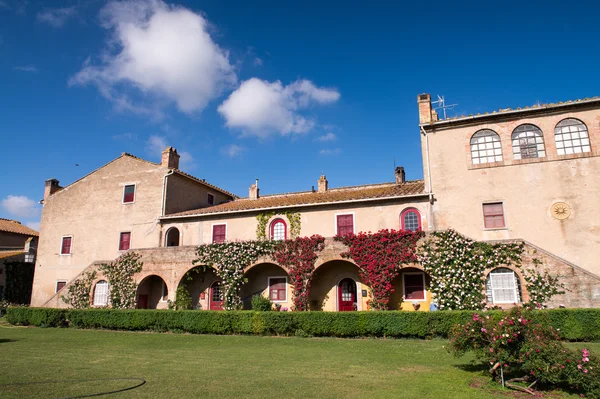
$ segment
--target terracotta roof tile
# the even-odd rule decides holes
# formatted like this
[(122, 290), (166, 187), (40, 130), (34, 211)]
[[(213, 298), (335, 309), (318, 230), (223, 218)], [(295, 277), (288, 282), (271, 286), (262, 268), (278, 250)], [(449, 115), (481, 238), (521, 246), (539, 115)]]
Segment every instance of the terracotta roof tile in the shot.
[(254, 200), (244, 198), (213, 206), (167, 215), (164, 218), (222, 213), (230, 213), (264, 209), (274, 209), (294, 206), (324, 204), (340, 202), (381, 199), (425, 194), (423, 180), (407, 182), (403, 184), (389, 183), (330, 189), (323, 193), (309, 191), (283, 194), (266, 195)]
[(0, 251), (0, 259), (4, 259), (19, 255), (23, 254), (26, 252), (24, 251)]
[(23, 225), (19, 222), (14, 220), (0, 218), (0, 231), (26, 235), (29, 236), (39, 236), (38, 232), (28, 227)]

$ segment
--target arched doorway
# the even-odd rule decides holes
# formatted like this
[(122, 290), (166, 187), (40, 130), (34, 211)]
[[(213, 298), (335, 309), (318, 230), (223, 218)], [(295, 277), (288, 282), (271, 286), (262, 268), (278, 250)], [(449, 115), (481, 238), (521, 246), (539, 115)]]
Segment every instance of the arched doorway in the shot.
[(214, 269), (210, 267), (196, 266), (187, 271), (182, 277), (178, 285), (183, 285), (190, 295), (192, 300), (192, 309), (197, 310), (203, 309), (205, 310), (209, 309), (210, 286), (215, 281), (219, 280), (219, 278), (216, 274)]
[(216, 281), (211, 284), (210, 288), (209, 301), (209, 310), (223, 310), (223, 302), (224, 304), (222, 286), (220, 281)]
[(159, 276), (155, 275), (151, 275), (144, 278), (137, 288), (136, 299), (136, 308), (141, 309), (167, 309), (168, 288), (164, 280)]
[(353, 311), (357, 310), (357, 288), (356, 283), (353, 279), (349, 278), (344, 278), (339, 282), (338, 287), (338, 311)]
[(167, 231), (166, 236), (165, 246), (168, 247), (180, 246), (180, 234), (179, 230), (175, 227), (172, 227)]

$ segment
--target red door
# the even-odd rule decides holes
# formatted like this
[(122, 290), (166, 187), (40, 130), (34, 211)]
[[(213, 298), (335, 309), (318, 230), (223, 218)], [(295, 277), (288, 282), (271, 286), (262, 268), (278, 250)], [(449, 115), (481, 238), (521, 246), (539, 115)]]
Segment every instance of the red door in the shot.
[(209, 310), (223, 310), (223, 294), (220, 282), (214, 282), (210, 287)]
[(138, 296), (137, 307), (139, 309), (148, 309), (148, 295), (140, 295)]
[(353, 311), (357, 310), (357, 305), (356, 301), (357, 295), (357, 290), (355, 281), (349, 278), (346, 278), (339, 282), (338, 289), (338, 311)]

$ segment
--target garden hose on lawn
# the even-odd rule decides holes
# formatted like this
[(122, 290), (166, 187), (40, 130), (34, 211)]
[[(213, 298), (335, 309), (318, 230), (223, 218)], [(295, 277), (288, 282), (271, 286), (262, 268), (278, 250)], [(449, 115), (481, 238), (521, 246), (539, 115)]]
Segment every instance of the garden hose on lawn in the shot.
[(136, 385), (115, 390), (108, 391), (81, 395), (64, 397), (58, 399), (69, 399), (84, 398), (100, 396), (123, 392), (135, 389), (145, 384), (146, 380), (142, 378), (106, 378), (102, 379), (71, 380), (57, 380), (34, 382), (0, 384), (0, 388), (12, 386), (17, 386), (40, 385), (46, 384), (67, 383), (79, 383), (103, 381), (139, 381)]

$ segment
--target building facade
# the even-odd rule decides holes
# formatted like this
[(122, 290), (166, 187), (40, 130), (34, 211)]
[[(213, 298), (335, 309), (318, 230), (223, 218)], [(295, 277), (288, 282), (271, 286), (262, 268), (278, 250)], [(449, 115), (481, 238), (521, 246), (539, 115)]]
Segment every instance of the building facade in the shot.
[[(261, 196), (257, 182), (250, 187), (248, 198), (241, 198), (179, 170), (177, 151), (168, 147), (159, 165), (125, 154), (63, 189), (56, 180), (47, 180), (32, 306), (66, 306), (60, 299), (66, 288), (58, 289), (57, 281), (74, 281), (83, 271), (95, 269), (102, 261), (113, 260), (125, 251), (134, 250), (142, 255), (143, 271), (134, 277), (138, 283), (137, 302), (140, 308), (166, 308), (181, 283), (191, 292), (194, 308), (218, 310), (222, 308), (222, 293), (218, 277), (211, 268), (199, 270), (191, 280), (183, 277), (194, 267), (195, 249), (200, 244), (265, 237), (276, 240), (292, 238), (294, 227), (298, 236), (322, 235), (327, 243), (317, 262), (310, 295), (310, 308), (331, 311), (366, 310), (370, 293), (353, 262), (340, 256), (347, 248), (333, 239), (334, 235), (391, 229), (434, 231), (451, 228), (468, 237), (480, 241), (525, 240), (528, 257), (534, 252), (548, 271), (560, 276), (571, 293), (555, 298), (553, 306), (591, 307), (600, 305), (600, 217), (592, 209), (600, 190), (600, 159), (597, 144), (600, 139), (600, 100), (595, 99), (439, 121), (428, 94), (418, 96), (424, 180), (406, 181), (403, 167), (395, 169), (393, 182), (331, 189), (325, 175), (318, 178), (316, 190)], [(245, 269), (247, 281), (240, 294), (246, 308), (254, 294), (263, 294), (285, 309), (293, 307), (288, 271), (271, 259), (262, 259)], [(419, 264), (404, 265), (394, 283), (391, 309), (428, 310), (431, 300), (428, 277)], [(490, 303), (504, 305), (529, 300), (521, 272), (506, 267), (487, 271), (487, 296)], [(90, 293), (94, 306), (107, 306), (109, 285), (100, 275)]]
[[(34, 263), (37, 251), (38, 232), (28, 227), (23, 225), (18, 221), (0, 218), (0, 300), (5, 299), (5, 294), (8, 282), (6, 276), (7, 273), (6, 268), (7, 263), (19, 262), (21, 267), (28, 267)], [(32, 287), (21, 287), (27, 289)], [(29, 285), (33, 282), (30, 279)]]

